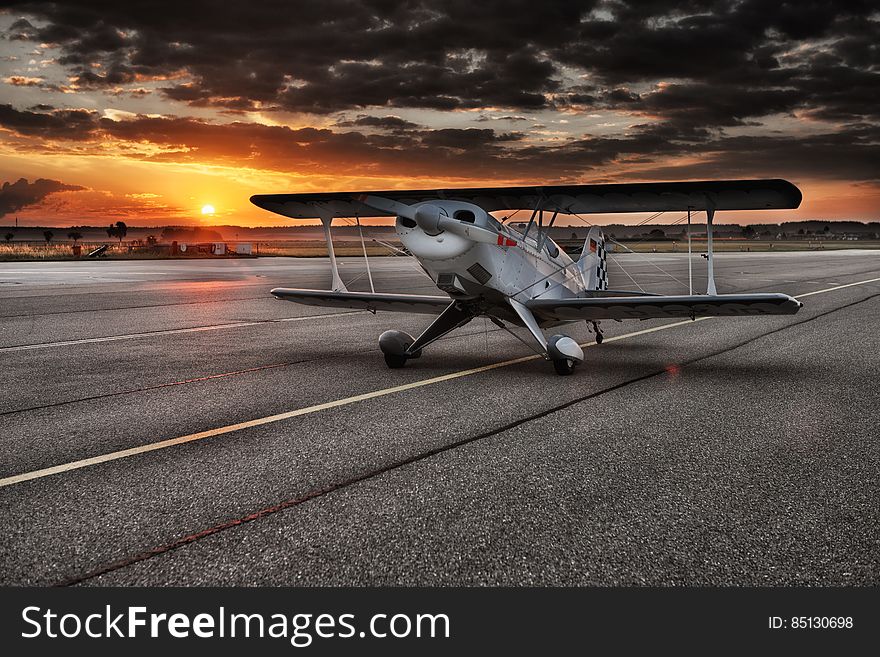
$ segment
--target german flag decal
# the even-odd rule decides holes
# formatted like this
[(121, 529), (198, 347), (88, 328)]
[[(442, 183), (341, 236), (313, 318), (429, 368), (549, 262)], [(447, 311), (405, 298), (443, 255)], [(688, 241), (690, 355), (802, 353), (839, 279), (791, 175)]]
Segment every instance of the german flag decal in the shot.
[(595, 253), (597, 251), (598, 245), (596, 241), (590, 238), (589, 243), (589, 250), (591, 253)]

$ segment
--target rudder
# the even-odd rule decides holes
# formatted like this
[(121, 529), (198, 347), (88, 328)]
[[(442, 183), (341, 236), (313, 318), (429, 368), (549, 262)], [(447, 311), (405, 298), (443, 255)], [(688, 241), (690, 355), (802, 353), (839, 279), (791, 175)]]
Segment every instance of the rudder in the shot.
[(589, 230), (578, 265), (583, 275), (587, 290), (606, 290), (608, 286), (608, 279), (606, 259), (605, 239), (601, 228), (594, 226)]

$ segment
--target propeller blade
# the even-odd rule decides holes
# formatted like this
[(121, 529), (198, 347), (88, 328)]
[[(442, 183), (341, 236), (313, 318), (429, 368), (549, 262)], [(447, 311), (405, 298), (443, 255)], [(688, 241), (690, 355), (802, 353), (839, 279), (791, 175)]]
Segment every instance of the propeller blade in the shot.
[(372, 208), (386, 212), (390, 214), (404, 217), (415, 220), (414, 209), (410, 206), (396, 201), (381, 197), (364, 194), (354, 197), (358, 201)]
[(363, 194), (356, 197), (356, 200), (372, 208), (415, 221), (423, 231), (430, 235), (435, 235), (441, 232), (446, 231), (473, 241), (507, 247), (517, 246), (517, 241), (500, 233), (449, 217), (443, 214), (438, 206), (428, 203), (415, 207), (382, 197)]

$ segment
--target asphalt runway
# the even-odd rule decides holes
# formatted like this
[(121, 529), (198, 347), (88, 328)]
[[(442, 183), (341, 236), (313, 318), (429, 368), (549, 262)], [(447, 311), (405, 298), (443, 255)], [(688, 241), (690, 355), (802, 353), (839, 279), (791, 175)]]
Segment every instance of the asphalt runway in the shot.
[[(430, 318), (303, 307), (269, 297), (272, 286), (327, 287), (330, 278), (324, 259), (0, 263), (0, 584), (13, 585), (859, 585), (880, 583), (880, 251), (717, 255), (718, 291), (781, 291), (800, 297), (806, 307), (792, 317), (603, 323), (607, 342), (585, 347), (585, 361), (572, 377), (561, 377), (517, 340), (480, 318), (435, 344), (403, 370), (387, 370), (376, 342), (389, 327), (417, 334)], [(611, 288), (632, 288), (631, 276), (648, 291), (679, 293), (687, 289), (687, 264), (683, 255), (619, 256), (609, 265)], [(409, 258), (371, 259), (376, 290), (438, 293)], [(341, 270), (353, 289), (369, 290), (361, 260), (345, 259)], [(583, 344), (593, 340), (585, 324), (565, 330)], [(695, 259), (695, 287), (705, 290), (705, 261)]]

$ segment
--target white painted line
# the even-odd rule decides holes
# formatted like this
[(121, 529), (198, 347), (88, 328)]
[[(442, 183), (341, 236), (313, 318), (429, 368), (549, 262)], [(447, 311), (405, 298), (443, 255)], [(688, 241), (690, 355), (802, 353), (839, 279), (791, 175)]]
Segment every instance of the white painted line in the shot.
[[(518, 358), (451, 373), (410, 383), (378, 390), (286, 412), (229, 425), (84, 459), (0, 479), (0, 488), (24, 482), (175, 446), (306, 415), (436, 384), (542, 358), (537, 354)], [(713, 317), (701, 317), (694, 320), (684, 320), (607, 338), (603, 342), (612, 342), (693, 324)], [(880, 282), (880, 277), (807, 293), (799, 296), (809, 296), (874, 282)], [(596, 346), (596, 341), (580, 344), (584, 348)]]
[(169, 335), (237, 328), (284, 322), (293, 322), (363, 313), (368, 311), (352, 311), (348, 312), (322, 314), (246, 322), (239, 322), (206, 326), (186, 328), (162, 330), (147, 332), (70, 340), (46, 343), (42, 343), (4, 347), (0, 347), (0, 353), (52, 348), (65, 346), (106, 342)]
[(796, 295), (796, 298), (805, 297), (829, 292), (837, 290), (876, 282), (880, 282), (880, 277), (868, 280), (845, 284), (836, 285), (832, 287), (821, 290), (806, 293), (798, 295)]

